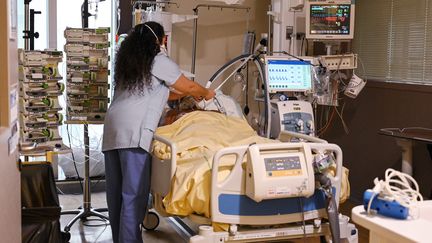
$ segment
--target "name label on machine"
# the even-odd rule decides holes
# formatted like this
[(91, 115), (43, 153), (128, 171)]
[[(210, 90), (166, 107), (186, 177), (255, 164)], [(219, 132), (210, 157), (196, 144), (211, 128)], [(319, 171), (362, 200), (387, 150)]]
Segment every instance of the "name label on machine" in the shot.
[(301, 166), (300, 157), (296, 156), (291, 156), (289, 157), (282, 157), (264, 158), (264, 160), (266, 171), (266, 175), (269, 177), (295, 176), (302, 175), (302, 170)]

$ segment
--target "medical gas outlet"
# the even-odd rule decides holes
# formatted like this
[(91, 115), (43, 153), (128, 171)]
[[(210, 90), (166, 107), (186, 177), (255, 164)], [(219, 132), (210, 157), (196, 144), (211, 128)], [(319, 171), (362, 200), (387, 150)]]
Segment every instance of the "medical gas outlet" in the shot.
[(293, 143), (288, 149), (285, 145), (273, 144), (259, 144), (251, 145), (248, 150), (248, 159), (246, 165), (246, 195), (250, 198), (257, 202), (268, 199), (286, 198), (293, 197), (310, 197), (314, 192), (315, 186), (313, 166), (312, 165), (313, 158), (307, 143)]

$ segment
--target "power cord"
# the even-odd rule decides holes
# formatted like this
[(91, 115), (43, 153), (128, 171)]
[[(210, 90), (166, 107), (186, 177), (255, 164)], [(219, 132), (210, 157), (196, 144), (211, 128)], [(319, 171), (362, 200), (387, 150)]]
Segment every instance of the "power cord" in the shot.
[(371, 206), (374, 198), (378, 196), (386, 197), (390, 200), (394, 200), (401, 205), (409, 209), (411, 214), (411, 209), (414, 209), (419, 201), (423, 201), (423, 198), (419, 191), (419, 187), (415, 179), (411, 176), (405, 173), (390, 168), (385, 171), (385, 179), (380, 181), (377, 177), (374, 180), (375, 187), (372, 189), (373, 193), (368, 203), (367, 209), (367, 213), (371, 215)]
[(306, 243), (306, 228), (305, 215), (303, 202), (303, 198), (301, 197), (298, 198), (300, 204), (302, 219), (303, 238), (303, 242)]
[[(84, 221), (82, 221), (82, 223), (84, 226), (93, 227), (107, 226), (109, 225), (109, 221), (105, 219), (99, 218), (93, 218), (95, 219), (91, 218), (93, 219), (88, 219)], [(99, 224), (93, 224), (88, 222), (102, 222)]]
[(74, 168), (76, 173), (78, 177), (79, 178), (77, 178), (80, 184), (81, 191), (84, 192), (82, 183), (81, 178), (78, 171), (76, 164), (76, 162), (72, 146), (71, 145), (71, 141), (69, 129), (69, 124), (67, 124), (66, 127), (68, 137), (68, 141), (71, 148), (71, 153), (73, 161)]
[(106, 230), (109, 224), (110, 223), (104, 223), (106, 224), (102, 224), (99, 226), (104, 226), (104, 228), (95, 240), (94, 243), (98, 242), (99, 239), (103, 234)]

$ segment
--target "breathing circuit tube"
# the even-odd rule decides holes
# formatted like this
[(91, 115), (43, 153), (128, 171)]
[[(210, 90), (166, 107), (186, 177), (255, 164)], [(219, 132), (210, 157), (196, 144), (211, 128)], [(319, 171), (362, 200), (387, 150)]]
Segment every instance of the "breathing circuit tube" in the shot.
[(338, 209), (335, 198), (334, 197), (332, 193), (332, 187), (330, 178), (325, 175), (321, 173), (317, 173), (319, 174), (314, 174), (321, 185), (321, 189), (323, 190), (327, 200), (326, 201), (326, 209), (330, 226), (330, 229), (332, 237), (332, 242), (335, 243), (340, 243), (340, 233), (339, 214)]

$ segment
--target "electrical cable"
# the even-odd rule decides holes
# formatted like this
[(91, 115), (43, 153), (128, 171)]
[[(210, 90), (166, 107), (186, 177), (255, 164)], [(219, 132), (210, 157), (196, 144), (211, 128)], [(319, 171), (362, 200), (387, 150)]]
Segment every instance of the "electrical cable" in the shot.
[(249, 63), (248, 61), (246, 68), (246, 84), (245, 101), (245, 105), (243, 111), (246, 116), (249, 114), (249, 105), (248, 107), (249, 101), (248, 102), (249, 98), (249, 94), (248, 96), (249, 90)]
[[(397, 202), (406, 207), (410, 207), (416, 204), (417, 200), (423, 201), (423, 198), (419, 191), (419, 186), (415, 179), (411, 176), (405, 173), (397, 171), (393, 169), (386, 169), (385, 175), (384, 192), (393, 196)], [(411, 184), (415, 186), (413, 188)]]
[(362, 61), (362, 60), (358, 55), (358, 59), (362, 67), (363, 75), (363, 77), (362, 77), (365, 83), (366, 81), (367, 83), (367, 77), (365, 69), (364, 64)]
[(340, 111), (336, 108), (338, 107), (335, 107), (336, 112), (340, 119), (342, 123), (344, 130), (346, 134), (349, 134), (349, 129), (343, 118), (343, 116), (342, 116), (345, 105), (345, 104), (344, 102), (341, 108), (341, 112), (338, 112)]
[(109, 224), (110, 223), (106, 224), (103, 224), (106, 226), (104, 228), (95, 240), (94, 243), (98, 242), (98, 240), (105, 231), (107, 228)]
[[(312, 101), (311, 104), (313, 108), (313, 114), (315, 118), (317, 117), (318, 110), (317, 105), (318, 107), (317, 98), (315, 97), (314, 96)], [(315, 119), (314, 120), (313, 129), (313, 134), (316, 136), (318, 136), (317, 131), (318, 123), (316, 119)]]
[(379, 194), (375, 192), (374, 192), (371, 197), (368, 203), (367, 210), (365, 211), (369, 214), (371, 214), (371, 209), (370, 211), (372, 203), (374, 198)]
[(303, 44), (304, 46), (305, 36), (302, 37), (300, 52), (301, 56), (303, 53), (303, 46), (304, 48)]
[(303, 199), (304, 198), (300, 197), (298, 199), (300, 203), (302, 219), (302, 223), (303, 235), (303, 242), (306, 243), (306, 228), (305, 217), (304, 212)]
[(379, 180), (376, 177), (374, 181), (375, 187), (372, 189), (373, 193), (368, 203), (367, 212), (369, 215), (371, 212), (371, 207), (373, 199), (377, 196), (381, 196), (388, 197), (392, 200), (394, 200), (404, 207), (409, 208), (411, 213), (411, 209), (415, 209), (419, 201), (423, 201), (423, 197), (419, 191), (419, 186), (415, 179), (411, 176), (405, 173), (390, 168), (385, 171), (385, 180)]
[[(320, 110), (319, 115), (319, 119), (317, 119), (316, 135), (318, 136), (319, 135), (318, 133), (320, 129), (324, 126), (324, 122), (323, 121), (324, 119), (325, 107), (322, 107)], [(317, 115), (316, 117), (318, 117)]]
[[(250, 110), (249, 107), (249, 63), (248, 61), (246, 68), (246, 85), (245, 100), (244, 113), (246, 116), (248, 115)], [(254, 33), (254, 37), (252, 41), (251, 47), (255, 46), (255, 35)], [(250, 14), (249, 12), (247, 19), (248, 17), (247, 25), (247, 29), (249, 29), (249, 20)]]
[(71, 153), (73, 161), (75, 172), (76, 172), (82, 193), (84, 192), (82, 183), (81, 178), (78, 171), (76, 164), (76, 162), (71, 142), (69, 128), (69, 124), (67, 124), (66, 127), (69, 143), (69, 144), (71, 148)]
[(318, 137), (321, 137), (327, 130), (329, 128), (334, 116), (335, 112), (335, 107), (332, 107), (329, 109), (333, 108), (332, 111), (332, 112), (329, 119), (327, 119), (327, 122), (325, 126), (319, 130), (318, 131), (317, 133), (319, 134)]
[(55, 188), (58, 190), (61, 195), (65, 195), (65, 193), (58, 187)]
[(303, 59), (299, 57), (288, 53), (289, 52), (283, 51), (273, 51), (273, 53), (285, 54), (286, 55), (291, 57), (308, 64), (314, 67), (320, 67), (324, 68), (324, 67), (321, 62), (319, 62), (320, 64), (318, 65), (314, 64), (309, 61)]
[[(317, 134), (318, 138), (319, 137), (323, 135), (330, 125), (334, 117), (335, 109), (334, 111), (335, 107), (333, 106), (328, 106), (328, 108), (326, 111), (324, 108), (322, 112), (320, 112), (319, 127), (321, 128), (317, 129), (316, 128)], [(324, 121), (326, 121), (325, 123), (324, 125)], [(331, 114), (330, 112), (331, 110)], [(334, 92), (333, 93), (334, 95)]]
[[(80, 163), (76, 161), (73, 150), (73, 147), (78, 147), (80, 148), (85, 147), (82, 149), (87, 149), (85, 148), (91, 149), (91, 146), (86, 146), (82, 140), (82, 138), (79, 138), (75, 137), (70, 133), (69, 128), (69, 124), (67, 124), (67, 133), (69, 141), (72, 151), (72, 160), (66, 156), (65, 159), (73, 161), (75, 171), (78, 177), (78, 179), (80, 183), (81, 190), (83, 193), (83, 187), (81, 177), (79, 174), (76, 164), (85, 164), (85, 162)], [(89, 159), (89, 163), (92, 159), (94, 161), (98, 161), (97, 157), (93, 155), (92, 156), (83, 154), (84, 160)], [(102, 139), (102, 137), (100, 137), (97, 144), (96, 148), (99, 150)], [(90, 130), (91, 130), (96, 133), (100, 133), (99, 131), (95, 131), (93, 128), (92, 130), (90, 125), (84, 124)], [(71, 137), (75, 140), (73, 141), (78, 141), (78, 146), (74, 146), (76, 145), (72, 140), (71, 142)], [(101, 150), (98, 155), (102, 154)], [(98, 180), (97, 184), (101, 180)], [(66, 99), (66, 103), (68, 103), (67, 101)]]
[[(82, 221), (82, 224), (85, 226), (89, 227), (93, 227), (108, 226), (109, 225), (109, 221), (105, 219), (101, 218), (91, 218), (93, 219), (88, 219), (84, 221)], [(87, 222), (93, 222), (95, 221), (104, 222), (100, 224), (90, 224)]]

